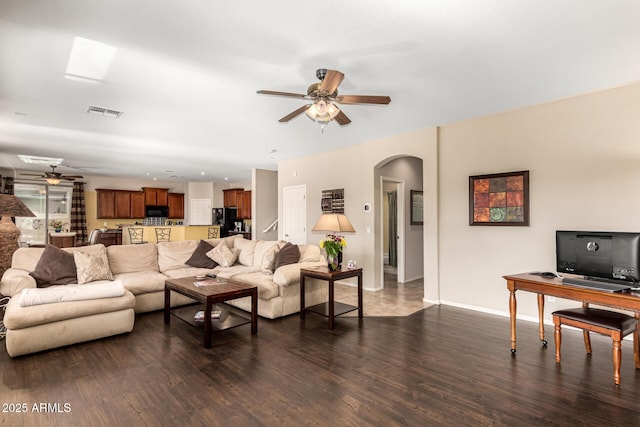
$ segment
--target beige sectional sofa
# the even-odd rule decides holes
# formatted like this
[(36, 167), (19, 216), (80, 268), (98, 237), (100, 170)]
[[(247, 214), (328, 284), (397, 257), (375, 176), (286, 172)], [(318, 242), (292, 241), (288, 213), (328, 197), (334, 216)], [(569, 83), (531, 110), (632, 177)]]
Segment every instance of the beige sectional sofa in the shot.
[[(53, 285), (43, 289), (68, 295), (76, 287), (110, 284), (123, 287), (122, 295), (78, 300), (59, 299), (45, 304), (25, 305), (27, 291), (37, 287), (36, 281), (29, 273), (34, 271), (45, 249), (41, 248), (20, 248), (14, 253), (11, 268), (5, 272), (0, 283), (0, 294), (12, 297), (7, 305), (4, 322), (7, 329), (6, 345), (9, 355), (16, 356), (127, 332), (133, 329), (135, 314), (162, 309), (164, 305), (164, 284), (166, 279), (199, 275), (211, 272), (223, 277), (258, 286), (258, 315), (272, 319), (299, 312), (299, 272), (301, 268), (325, 265), (326, 261), (317, 245), (299, 245), (300, 256), (297, 262), (281, 266), (272, 272), (274, 258), (285, 242), (247, 240), (237, 235), (222, 239), (205, 240), (214, 248), (223, 240), (228, 248), (238, 255), (236, 262), (229, 267), (201, 268), (187, 264), (201, 242), (194, 240), (127, 245), (113, 245), (105, 248), (102, 244), (65, 249), (69, 254), (78, 251), (97, 257), (103, 256), (107, 259), (112, 278), (84, 284)], [(310, 306), (327, 300), (327, 291), (323, 284), (312, 281), (306, 285), (306, 301)], [(171, 300), (173, 306), (194, 302), (186, 297), (173, 293)], [(246, 298), (229, 302), (239, 308), (249, 310), (250, 300)]]

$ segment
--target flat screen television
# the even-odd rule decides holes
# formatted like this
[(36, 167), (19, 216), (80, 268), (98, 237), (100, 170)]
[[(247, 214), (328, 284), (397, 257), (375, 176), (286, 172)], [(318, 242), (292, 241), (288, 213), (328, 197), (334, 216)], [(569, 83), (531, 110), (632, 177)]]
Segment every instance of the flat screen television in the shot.
[(582, 231), (560, 231), (556, 232), (556, 248), (557, 272), (582, 275), (585, 279), (632, 283), (640, 282), (640, 232), (604, 232)]

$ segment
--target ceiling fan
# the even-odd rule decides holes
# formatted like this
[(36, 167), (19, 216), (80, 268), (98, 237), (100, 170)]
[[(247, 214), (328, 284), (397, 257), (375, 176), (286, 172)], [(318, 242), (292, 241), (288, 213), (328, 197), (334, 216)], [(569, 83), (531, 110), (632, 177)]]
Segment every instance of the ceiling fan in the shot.
[(287, 122), (300, 114), (305, 113), (313, 120), (325, 124), (333, 119), (341, 125), (346, 125), (352, 121), (340, 109), (337, 104), (389, 104), (392, 99), (388, 96), (362, 95), (339, 95), (337, 89), (344, 78), (344, 74), (336, 70), (318, 69), (316, 75), (320, 81), (309, 86), (306, 95), (294, 93), (265, 90), (258, 90), (257, 94), (273, 95), (298, 98), (312, 100), (311, 104), (304, 105), (291, 113), (281, 118), (278, 122)]
[(37, 176), (45, 179), (49, 184), (53, 185), (57, 185), (63, 180), (69, 181), (73, 181), (76, 179), (80, 179), (84, 176), (74, 175), (64, 175), (61, 173), (55, 171), (56, 165), (50, 165), (53, 171), (49, 172), (44, 172), (44, 174), (20, 174), (26, 176)]

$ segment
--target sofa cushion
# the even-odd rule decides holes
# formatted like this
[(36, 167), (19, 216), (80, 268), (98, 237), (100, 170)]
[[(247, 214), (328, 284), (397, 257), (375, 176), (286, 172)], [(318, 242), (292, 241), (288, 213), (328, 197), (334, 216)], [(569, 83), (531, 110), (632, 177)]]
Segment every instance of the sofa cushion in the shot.
[(15, 330), (64, 320), (84, 317), (102, 313), (106, 313), (133, 308), (135, 304), (135, 297), (129, 292), (125, 292), (123, 296), (117, 297), (105, 298), (77, 301), (72, 301), (48, 304), (45, 310), (39, 305), (24, 307), (20, 307), (20, 298), (12, 298), (9, 302), (3, 319), (6, 327), (11, 330)]
[(122, 282), (123, 286), (134, 295), (163, 291), (165, 282), (168, 276), (156, 271), (138, 271), (134, 272), (114, 274), (114, 280), (118, 280)]
[(44, 250), (34, 270), (29, 273), (36, 281), (38, 287), (46, 287), (52, 285), (63, 285), (77, 282), (76, 271), (76, 267), (73, 254), (52, 245), (47, 245)]
[(254, 266), (259, 267), (263, 270), (273, 272), (276, 258), (278, 252), (280, 247), (280, 241), (264, 241), (258, 240), (256, 243), (255, 248), (253, 264)]
[(119, 245), (109, 245), (106, 249), (110, 268), (113, 274), (117, 274), (141, 271), (159, 271), (158, 260), (158, 252), (155, 243), (149, 243), (145, 244)]
[(218, 263), (221, 267), (230, 267), (235, 263), (238, 258), (240, 250), (236, 248), (229, 249), (225, 241), (221, 241), (216, 247), (207, 253), (207, 257), (208, 256)]
[(158, 261), (160, 272), (162, 272), (173, 269), (187, 267), (186, 263), (194, 252), (198, 245), (198, 240), (182, 240), (184, 241), (162, 242), (157, 243), (158, 257)]
[(215, 247), (201, 239), (197, 247), (194, 251), (190, 258), (186, 262), (186, 264), (192, 267), (205, 268), (212, 269), (216, 267), (217, 263), (212, 259), (205, 254)]
[(274, 270), (275, 270), (284, 265), (292, 264), (297, 263), (300, 257), (300, 250), (298, 246), (288, 242), (278, 251), (274, 264)]
[(273, 282), (271, 274), (264, 272), (254, 272), (252, 273), (238, 274), (233, 276), (233, 280), (250, 285), (257, 286), (259, 299), (268, 300), (278, 296), (279, 294), (279, 286)]
[(105, 249), (100, 256), (96, 256), (78, 251), (74, 251), (73, 255), (76, 267), (77, 273), (78, 284), (83, 284), (100, 280), (113, 280), (113, 275), (109, 267), (109, 263)]
[(254, 240), (248, 240), (243, 238), (239, 238), (234, 241), (234, 246), (232, 247), (239, 249), (240, 252), (238, 258), (238, 262), (243, 265), (248, 266), (254, 266), (254, 256), (257, 242)]
[(320, 247), (316, 245), (299, 245), (300, 255), (298, 262), (314, 262), (319, 261), (323, 259), (321, 252)]
[(34, 271), (44, 251), (44, 248), (19, 248), (13, 253), (11, 266), (12, 268), (24, 270), (29, 272)]

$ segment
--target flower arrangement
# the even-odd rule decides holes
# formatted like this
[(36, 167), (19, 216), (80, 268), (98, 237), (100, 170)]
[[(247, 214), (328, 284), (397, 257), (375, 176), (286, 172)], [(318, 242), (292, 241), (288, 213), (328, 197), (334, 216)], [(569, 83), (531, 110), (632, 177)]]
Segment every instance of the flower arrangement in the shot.
[(55, 219), (54, 220), (50, 220), (49, 225), (52, 228), (56, 231), (61, 231), (64, 224), (61, 220)]
[(338, 269), (339, 265), (339, 256), (342, 252), (344, 247), (346, 247), (346, 241), (343, 236), (333, 234), (329, 234), (320, 241), (320, 247), (326, 251), (328, 259), (328, 264), (330, 269), (334, 271)]

